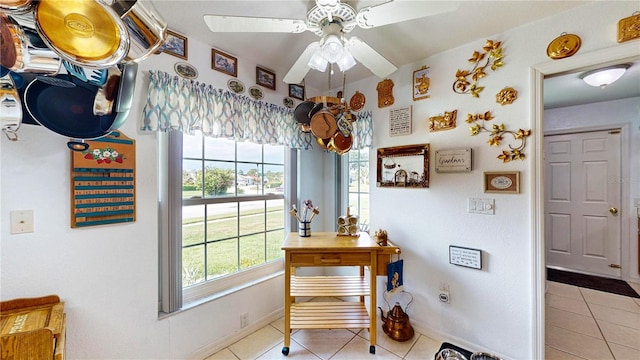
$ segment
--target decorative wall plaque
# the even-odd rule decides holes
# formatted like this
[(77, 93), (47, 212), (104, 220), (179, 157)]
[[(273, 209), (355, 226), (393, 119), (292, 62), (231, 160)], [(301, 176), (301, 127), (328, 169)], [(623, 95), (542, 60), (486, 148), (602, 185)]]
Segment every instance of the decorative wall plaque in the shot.
[(484, 193), (520, 193), (520, 183), (519, 174), (518, 170), (513, 172), (484, 172)]
[(450, 112), (445, 112), (444, 116), (440, 115), (429, 118), (429, 130), (432, 131), (450, 130), (456, 127), (457, 110), (454, 110)]
[(378, 107), (380, 108), (388, 106), (394, 104), (393, 90), (394, 84), (391, 79), (386, 79), (378, 83), (377, 87), (378, 95)]
[(135, 221), (135, 140), (129, 138), (120, 132), (112, 132), (109, 136), (86, 142), (91, 146), (84, 152), (72, 151), (71, 188), (71, 227), (75, 228)]
[(438, 173), (465, 172), (471, 172), (472, 168), (472, 148), (464, 148), (460, 149), (435, 150), (435, 171)]
[(581, 39), (577, 35), (573, 34), (562, 33), (560, 36), (551, 41), (547, 48), (547, 55), (552, 59), (560, 59), (572, 56), (580, 49), (581, 43)]
[(618, 35), (617, 42), (623, 42), (638, 38), (640, 37), (640, 11), (636, 11), (629, 17), (621, 19), (618, 23)]
[(429, 98), (431, 94), (430, 89), (430, 71), (429, 67), (423, 66), (418, 70), (413, 71), (413, 100), (416, 101), (416, 100)]
[(405, 135), (410, 135), (412, 131), (412, 115), (411, 106), (407, 106), (409, 107), (394, 109), (390, 110), (389, 115), (390, 132), (390, 136)]
[(517, 92), (514, 88), (510, 87), (506, 87), (500, 91), (496, 96), (496, 102), (504, 106), (505, 105), (512, 104), (517, 98)]
[(449, 248), (449, 260), (450, 264), (473, 268), (478, 269), (482, 269), (482, 251), (478, 249), (474, 249), (450, 245)]

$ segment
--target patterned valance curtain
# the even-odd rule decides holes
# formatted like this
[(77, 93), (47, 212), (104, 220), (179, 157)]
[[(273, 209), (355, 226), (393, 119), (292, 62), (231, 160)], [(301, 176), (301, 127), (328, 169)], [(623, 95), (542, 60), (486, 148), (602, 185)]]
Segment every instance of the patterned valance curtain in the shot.
[[(294, 117), (294, 110), (256, 100), (202, 83), (171, 75), (162, 71), (150, 71), (149, 89), (143, 115), (142, 131), (158, 131), (167, 132), (172, 130), (181, 131), (187, 134), (192, 134), (196, 131), (200, 131), (206, 136), (223, 138), (262, 144), (283, 145), (293, 148), (311, 149), (316, 142), (312, 134), (301, 132)], [(357, 113), (357, 120), (354, 124), (354, 149), (371, 147), (373, 132), (371, 111)]]

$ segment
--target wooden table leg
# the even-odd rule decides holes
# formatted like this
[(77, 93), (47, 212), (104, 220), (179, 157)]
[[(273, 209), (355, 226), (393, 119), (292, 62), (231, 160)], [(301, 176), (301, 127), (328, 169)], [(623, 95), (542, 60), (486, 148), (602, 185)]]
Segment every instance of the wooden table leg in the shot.
[(284, 342), (282, 352), (282, 354), (286, 356), (289, 354), (290, 344), (291, 328), (290, 324), (291, 320), (291, 305), (293, 300), (291, 297), (291, 282), (292, 270), (290, 260), (290, 255), (286, 253), (285, 260), (285, 275), (284, 273), (285, 280), (284, 313)]

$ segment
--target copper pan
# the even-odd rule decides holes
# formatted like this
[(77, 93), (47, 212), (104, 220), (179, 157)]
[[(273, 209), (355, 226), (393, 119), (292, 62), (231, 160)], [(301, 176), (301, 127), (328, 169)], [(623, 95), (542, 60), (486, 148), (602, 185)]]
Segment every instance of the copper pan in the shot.
[(339, 131), (334, 134), (334, 135), (330, 140), (328, 145), (328, 149), (335, 152), (339, 155), (343, 155), (347, 153), (351, 149), (353, 142), (353, 136), (351, 133), (347, 136), (343, 136), (341, 132)]
[(40, 0), (37, 4), (35, 11), (36, 29), (46, 44), (65, 60), (78, 65), (98, 69), (105, 69), (120, 63), (126, 56), (130, 47), (129, 38), (126, 26), (113, 9), (100, 1), (92, 0)]
[(8, 14), (21, 14), (26, 13), (33, 10), (34, 4), (32, 0), (0, 0), (0, 10)]
[(337, 130), (337, 125), (335, 117), (328, 108), (323, 108), (317, 112), (312, 116), (310, 121), (311, 131), (315, 136), (319, 138), (326, 139), (330, 138), (334, 135)]
[(42, 40), (34, 30), (22, 27), (10, 17), (0, 13), (0, 35), (1, 41), (0, 45), (1, 49), (0, 61), (2, 66), (15, 72), (29, 72), (51, 74), (56, 74), (60, 70), (61, 62), (59, 56), (45, 45)]

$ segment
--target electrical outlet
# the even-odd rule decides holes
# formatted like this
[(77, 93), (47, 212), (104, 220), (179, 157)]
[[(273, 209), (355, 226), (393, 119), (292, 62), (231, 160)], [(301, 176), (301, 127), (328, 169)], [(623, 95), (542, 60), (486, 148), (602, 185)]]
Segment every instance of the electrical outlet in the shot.
[(448, 283), (442, 282), (441, 282), (439, 286), (439, 288), (438, 297), (441, 302), (449, 304), (450, 302), (450, 288)]
[(449, 291), (440, 290), (438, 297), (441, 302), (449, 304), (450, 302), (450, 296)]
[(246, 312), (240, 314), (240, 327), (243, 328), (247, 326), (248, 326), (248, 313)]

